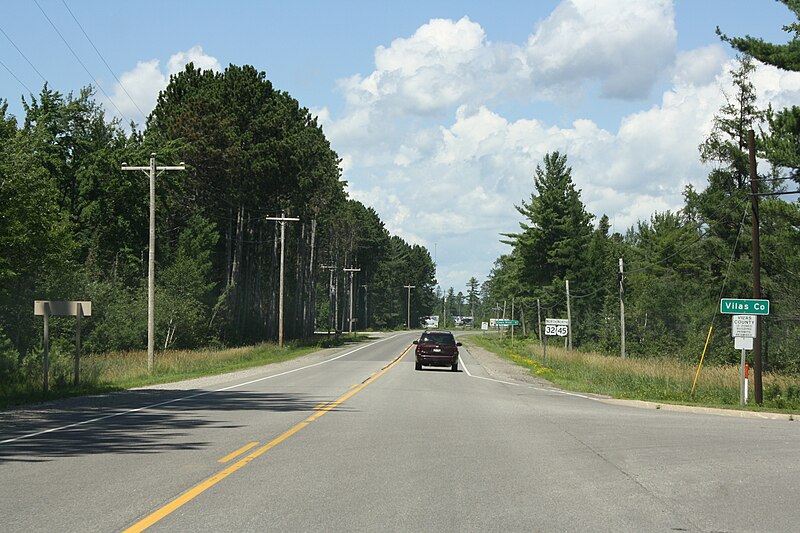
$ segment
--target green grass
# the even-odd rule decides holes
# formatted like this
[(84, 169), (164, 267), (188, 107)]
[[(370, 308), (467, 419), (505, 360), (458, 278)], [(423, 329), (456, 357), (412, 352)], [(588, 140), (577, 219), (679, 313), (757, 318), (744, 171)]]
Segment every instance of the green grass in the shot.
[(566, 390), (600, 394), (622, 399), (633, 399), (646, 401), (715, 407), (800, 413), (800, 378), (772, 373), (763, 374), (763, 406), (754, 404), (753, 381), (751, 375), (749, 401), (746, 407), (739, 406), (739, 368), (735, 366), (703, 366), (693, 394), (692, 386), (697, 370), (696, 362), (689, 363), (667, 358), (623, 358), (590, 352), (570, 351), (548, 344), (546, 364), (538, 340), (532, 339), (517, 340), (512, 347), (508, 339), (494, 335), (468, 336), (467, 342), (476, 344), (530, 370), (535, 374)]
[(254, 346), (213, 350), (172, 350), (156, 352), (154, 358), (154, 369), (151, 374), (147, 368), (147, 355), (145, 351), (92, 354), (84, 355), (81, 359), (81, 386), (73, 386), (72, 361), (70, 357), (54, 361), (51, 365), (49, 393), (44, 393), (41, 367), (28, 373), (27, 378), (0, 383), (0, 409), (54, 399), (111, 392), (137, 387), (178, 381), (277, 363), (300, 357), (323, 348), (369, 340), (366, 335), (326, 339), (322, 337), (303, 342), (290, 342), (279, 348), (276, 344), (266, 343)]

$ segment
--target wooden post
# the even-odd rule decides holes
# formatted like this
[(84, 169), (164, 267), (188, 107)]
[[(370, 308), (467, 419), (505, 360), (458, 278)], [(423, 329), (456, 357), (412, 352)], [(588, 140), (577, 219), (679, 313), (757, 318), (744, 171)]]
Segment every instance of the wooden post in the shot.
[(44, 373), (43, 384), (44, 392), (47, 393), (49, 388), (49, 322), (50, 308), (49, 303), (45, 303), (43, 316), (44, 322), (44, 354), (43, 361)]
[(76, 349), (74, 365), (74, 385), (77, 387), (80, 383), (80, 366), (81, 344), (81, 319), (83, 315), (83, 310), (81, 302), (77, 303), (76, 326)]
[[(754, 299), (761, 299), (760, 268), (760, 241), (758, 191), (754, 132), (751, 128), (748, 133), (749, 168), (751, 191), (751, 205), (752, 211), (751, 215), (752, 243), (752, 293)], [(762, 317), (757, 316), (756, 327), (756, 334), (753, 347), (754, 371), (754, 389), (755, 401), (758, 405), (762, 405), (762, 358), (761, 335)]]

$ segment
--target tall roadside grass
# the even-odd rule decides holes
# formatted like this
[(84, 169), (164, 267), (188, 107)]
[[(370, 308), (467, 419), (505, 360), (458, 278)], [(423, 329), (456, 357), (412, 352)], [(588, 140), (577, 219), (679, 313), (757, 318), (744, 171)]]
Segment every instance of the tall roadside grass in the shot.
[(59, 398), (102, 393), (149, 385), (172, 382), (287, 361), (327, 347), (366, 340), (365, 336), (354, 336), (328, 340), (324, 338), (285, 344), (283, 348), (271, 343), (235, 348), (191, 350), (172, 350), (155, 353), (153, 373), (148, 372), (146, 351), (104, 353), (84, 355), (81, 359), (81, 385), (76, 387), (72, 384), (74, 380), (72, 354), (51, 353), (50, 390), (45, 394), (43, 390), (43, 368), (40, 358), (28, 358), (25, 369), (20, 369), (13, 378), (0, 381), (0, 409), (9, 407)]
[[(493, 335), (475, 335), (465, 339), (531, 370), (535, 374), (564, 389), (606, 395), (616, 398), (739, 409), (739, 366), (703, 366), (693, 395), (691, 389), (697, 370), (697, 364), (666, 358), (623, 358), (591, 352), (571, 351), (548, 344), (546, 363), (538, 340), (530, 339), (516, 340), (512, 347), (509, 339)], [(765, 372), (763, 376), (763, 406), (754, 405), (753, 382), (751, 375), (748, 409), (783, 411), (800, 414), (800, 377)]]

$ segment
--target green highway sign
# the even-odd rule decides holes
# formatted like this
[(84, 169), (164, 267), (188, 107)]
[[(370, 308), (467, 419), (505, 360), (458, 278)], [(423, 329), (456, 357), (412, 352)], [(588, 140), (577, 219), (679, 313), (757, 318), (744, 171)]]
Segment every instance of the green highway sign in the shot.
[(496, 325), (512, 325), (517, 326), (521, 324), (518, 320), (502, 319), (496, 319), (495, 322)]
[(720, 313), (725, 314), (750, 315), (769, 315), (769, 300), (761, 299), (743, 299), (723, 298), (720, 302)]

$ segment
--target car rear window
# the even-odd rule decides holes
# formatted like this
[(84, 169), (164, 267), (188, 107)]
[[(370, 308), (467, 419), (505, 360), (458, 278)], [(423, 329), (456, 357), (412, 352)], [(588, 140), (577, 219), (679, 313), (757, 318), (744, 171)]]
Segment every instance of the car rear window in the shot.
[(422, 336), (419, 342), (426, 343), (438, 344), (447, 345), (452, 345), (456, 344), (455, 340), (452, 334), (444, 333), (427, 333)]

